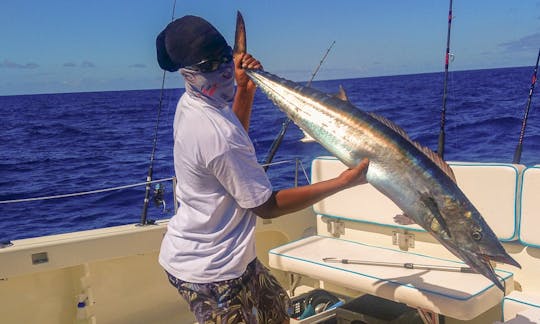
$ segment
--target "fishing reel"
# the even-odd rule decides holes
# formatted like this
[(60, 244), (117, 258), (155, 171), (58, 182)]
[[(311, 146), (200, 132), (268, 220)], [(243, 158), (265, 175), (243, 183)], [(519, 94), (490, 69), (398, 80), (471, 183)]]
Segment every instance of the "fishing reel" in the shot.
[(154, 186), (153, 191), (153, 198), (152, 198), (155, 205), (157, 207), (162, 209), (162, 213), (164, 213), (167, 211), (166, 207), (166, 203), (164, 198), (165, 190), (165, 186), (160, 183), (158, 183)]

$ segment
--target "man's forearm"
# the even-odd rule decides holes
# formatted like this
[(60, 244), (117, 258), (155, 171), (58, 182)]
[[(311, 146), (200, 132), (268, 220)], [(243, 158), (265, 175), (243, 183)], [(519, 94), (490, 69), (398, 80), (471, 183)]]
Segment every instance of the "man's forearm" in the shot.
[(233, 104), (233, 111), (236, 115), (242, 124), (244, 128), (248, 131), (250, 122), (251, 113), (256, 89), (251, 89), (247, 87), (237, 87), (237, 88)]
[(320, 201), (321, 200), (330, 196), (345, 188), (345, 184), (341, 182), (338, 178), (335, 178), (320, 182), (311, 185), (294, 188), (290, 188), (281, 190), (276, 193), (276, 200), (277, 208), (284, 214), (300, 210), (308, 207)]
[(259, 216), (267, 219), (274, 218), (301, 210), (308, 207), (329, 196), (347, 187), (339, 178), (332, 179), (310, 185), (300, 187), (284, 189), (273, 193), (272, 197), (267, 202), (261, 206), (254, 208), (254, 212)]
[(295, 188), (286, 189), (273, 193), (271, 197), (263, 204), (253, 209), (256, 214), (263, 218), (274, 218), (285, 214), (294, 212), (305, 208), (319, 201), (344, 189), (367, 183), (367, 171), (369, 164), (369, 160), (365, 157), (356, 167), (347, 169), (335, 178), (323, 181), (313, 184)]

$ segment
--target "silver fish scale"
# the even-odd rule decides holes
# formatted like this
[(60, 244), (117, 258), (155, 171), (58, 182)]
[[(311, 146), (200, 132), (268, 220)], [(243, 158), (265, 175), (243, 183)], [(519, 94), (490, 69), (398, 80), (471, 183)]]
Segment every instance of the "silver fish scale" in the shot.
[[(316, 92), (311, 96), (303, 95), (297, 91), (301, 89), (305, 91), (311, 89), (298, 86), (292, 90), (288, 81), (283, 79), (269, 78), (268, 75), (263, 75), (258, 71), (255, 73), (250, 70), (249, 74), (274, 103), (296, 124), (315, 139), (329, 151), (333, 153), (341, 159), (344, 163), (350, 167), (355, 166), (363, 157), (372, 155), (369, 151), (369, 143), (361, 140), (366, 136), (359, 136), (352, 133), (364, 129), (359, 125), (354, 125), (354, 118), (348, 118), (342, 113), (326, 108), (329, 106), (327, 102), (333, 100), (339, 100), (334, 97)], [(358, 126), (360, 127), (351, 127), (351, 121), (353, 126)], [(344, 122), (344, 118), (349, 119)], [(363, 148), (359, 152), (358, 148)]]
[[(290, 119), (349, 167), (355, 167), (363, 157), (371, 159), (367, 174), (368, 182), (389, 198), (409, 216), (430, 233), (450, 251), (474, 269), (488, 278), (501, 289), (503, 289), (489, 262), (489, 258), (518, 266), (520, 265), (508, 255), (493, 232), (476, 209), (454, 182), (432, 158), (433, 152), (426, 153), (392, 125), (388, 125), (384, 120), (378, 119), (346, 102), (317, 90), (305, 87), (260, 70), (248, 70), (247, 74)], [(475, 239), (473, 233), (480, 228), (482, 234), (481, 239)]]

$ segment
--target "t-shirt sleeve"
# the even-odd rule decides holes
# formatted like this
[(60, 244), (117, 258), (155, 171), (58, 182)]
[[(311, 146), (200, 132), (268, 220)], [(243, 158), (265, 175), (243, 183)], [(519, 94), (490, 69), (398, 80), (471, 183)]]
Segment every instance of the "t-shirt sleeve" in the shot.
[(216, 177), (225, 189), (236, 201), (240, 207), (247, 209), (257, 207), (261, 205), (268, 200), (272, 193), (272, 186), (267, 176), (262, 167), (257, 161), (255, 155), (246, 147), (238, 147), (227, 151), (216, 157), (209, 163), (209, 167), (213, 170)]

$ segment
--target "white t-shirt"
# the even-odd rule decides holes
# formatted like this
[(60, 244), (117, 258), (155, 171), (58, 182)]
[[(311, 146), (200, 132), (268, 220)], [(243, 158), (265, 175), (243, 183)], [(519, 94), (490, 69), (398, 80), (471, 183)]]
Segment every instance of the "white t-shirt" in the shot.
[(254, 235), (256, 215), (248, 209), (262, 205), (271, 196), (272, 187), (263, 169), (256, 160), (255, 150), (245, 130), (232, 110), (227, 105), (221, 109), (210, 106), (199, 99), (193, 98), (186, 93), (179, 99), (174, 122), (174, 163), (177, 180), (176, 197), (180, 205), (177, 214), (171, 218), (161, 246), (159, 261), (166, 271), (178, 278), (187, 282), (202, 283), (233, 279), (240, 277), (250, 262), (256, 257)]

